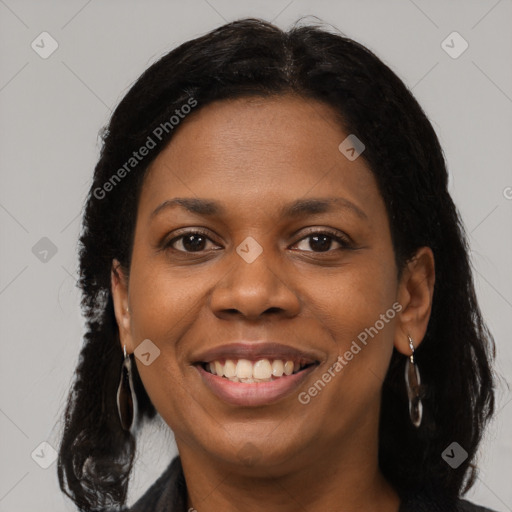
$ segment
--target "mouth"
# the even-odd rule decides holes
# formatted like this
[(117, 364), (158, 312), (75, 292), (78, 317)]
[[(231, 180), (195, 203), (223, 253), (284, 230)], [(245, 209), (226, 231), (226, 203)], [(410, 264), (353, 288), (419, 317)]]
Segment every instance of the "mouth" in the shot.
[(240, 383), (257, 383), (270, 382), (285, 377), (296, 374), (318, 364), (318, 361), (308, 362), (306, 360), (276, 359), (261, 358), (254, 361), (247, 359), (219, 359), (209, 362), (199, 363), (204, 370), (209, 373), (230, 381)]
[(193, 364), (196, 368), (203, 382), (212, 393), (226, 403), (239, 406), (260, 406), (270, 404), (282, 399), (298, 390), (306, 378), (326, 359), (324, 354), (316, 352), (303, 352), (291, 347), (274, 343), (245, 343), (241, 342), (217, 347), (199, 355)]

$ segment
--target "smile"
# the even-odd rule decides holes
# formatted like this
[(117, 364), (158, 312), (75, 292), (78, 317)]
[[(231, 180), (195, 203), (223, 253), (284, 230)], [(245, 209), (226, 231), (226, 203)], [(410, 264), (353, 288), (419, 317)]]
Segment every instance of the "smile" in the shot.
[(295, 374), (316, 363), (309, 363), (290, 360), (275, 359), (271, 361), (265, 358), (254, 361), (243, 359), (234, 360), (230, 359), (222, 360), (216, 360), (209, 363), (204, 363), (203, 367), (207, 372), (229, 380), (232, 382), (253, 383), (271, 382), (271, 381)]
[(298, 394), (303, 383), (310, 373), (320, 365), (318, 361), (303, 365), (298, 362), (278, 360), (261, 359), (253, 362), (246, 359), (235, 360), (217, 361), (195, 365), (203, 382), (211, 393), (225, 403), (235, 406), (252, 407), (270, 405), (288, 396)]
[(300, 391), (300, 387), (309, 374), (327, 360), (326, 355), (322, 351), (307, 349), (302, 350), (297, 347), (274, 342), (248, 342), (243, 340), (219, 346), (191, 354), (191, 360), (206, 388), (216, 397), (225, 403), (237, 406), (262, 406), (271, 404)]

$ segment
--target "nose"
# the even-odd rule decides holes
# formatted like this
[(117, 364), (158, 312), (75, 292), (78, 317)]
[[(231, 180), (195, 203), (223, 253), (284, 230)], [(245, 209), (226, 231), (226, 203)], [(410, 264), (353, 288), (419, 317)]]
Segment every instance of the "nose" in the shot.
[(299, 313), (301, 304), (299, 297), (292, 287), (294, 280), (278, 269), (283, 266), (264, 250), (254, 261), (248, 263), (237, 252), (233, 252), (231, 269), (216, 285), (212, 292), (210, 299), (210, 307), (217, 317), (226, 319), (235, 316), (241, 316), (249, 320), (259, 320), (264, 315), (279, 315), (289, 319)]

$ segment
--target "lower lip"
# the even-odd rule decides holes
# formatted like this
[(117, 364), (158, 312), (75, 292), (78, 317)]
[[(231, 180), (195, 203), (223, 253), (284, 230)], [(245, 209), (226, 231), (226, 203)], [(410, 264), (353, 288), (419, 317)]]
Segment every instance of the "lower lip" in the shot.
[(230, 404), (240, 406), (260, 406), (273, 403), (290, 394), (299, 387), (308, 376), (318, 365), (311, 366), (295, 374), (287, 376), (283, 376), (272, 381), (257, 383), (243, 383), (230, 381), (229, 379), (208, 373), (201, 365), (195, 365), (203, 381), (212, 392), (220, 399)]

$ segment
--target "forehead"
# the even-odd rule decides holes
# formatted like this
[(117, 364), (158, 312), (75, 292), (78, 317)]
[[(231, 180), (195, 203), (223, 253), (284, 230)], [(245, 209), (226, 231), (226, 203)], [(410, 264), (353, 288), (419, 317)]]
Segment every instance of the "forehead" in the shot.
[(221, 198), (223, 202), (235, 204), (244, 203), (259, 206), (292, 201), (298, 197), (339, 196), (361, 203), (375, 203), (379, 195), (374, 177), (364, 159), (349, 160), (338, 148), (349, 134), (344, 132), (333, 110), (323, 103), (290, 95), (265, 98), (255, 97), (219, 101), (199, 108), (182, 121), (171, 141), (150, 166), (143, 188), (140, 207), (148, 215), (147, 209), (178, 196)]

